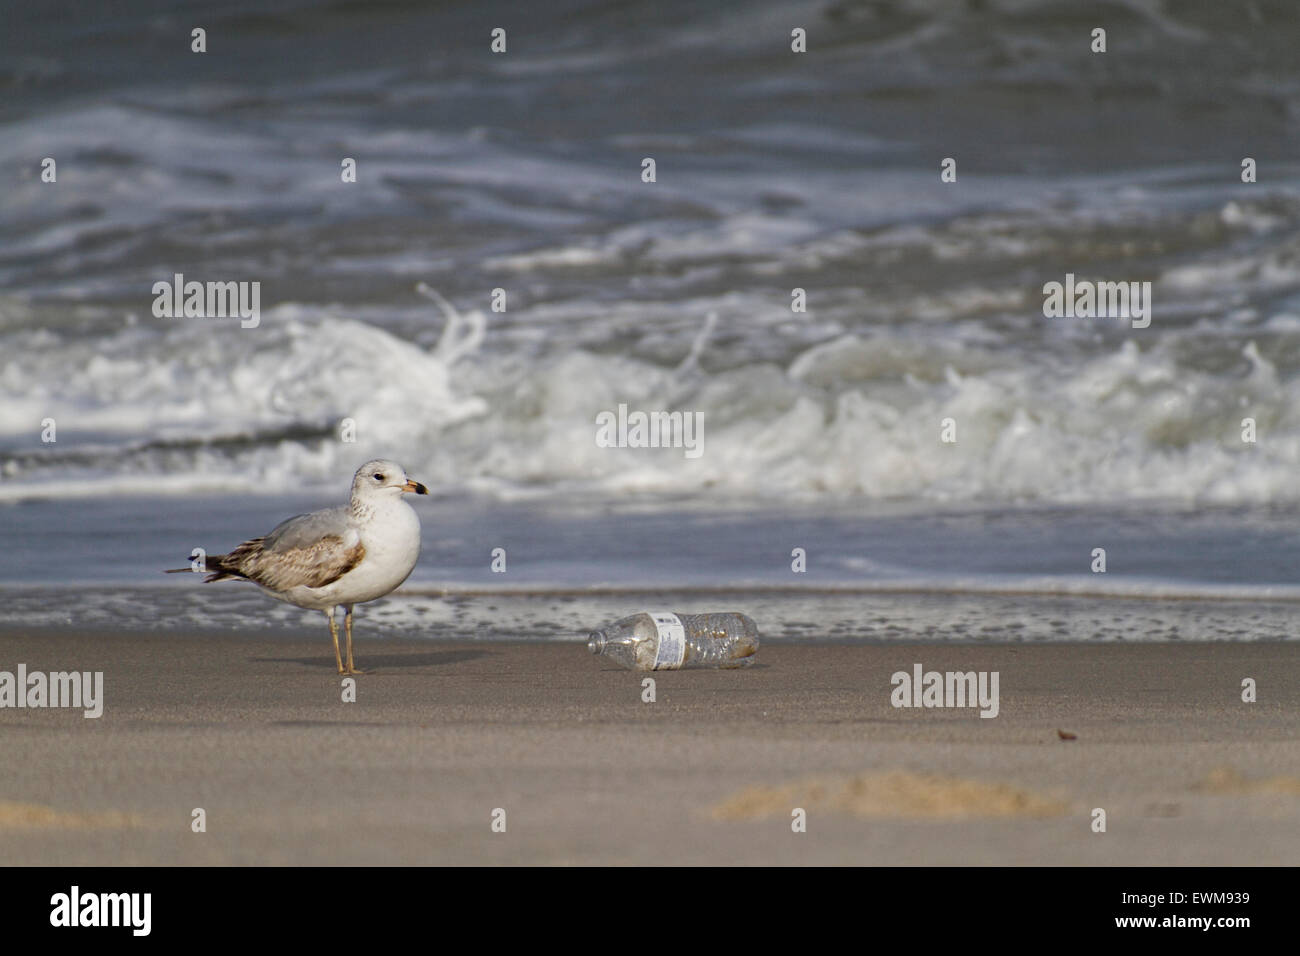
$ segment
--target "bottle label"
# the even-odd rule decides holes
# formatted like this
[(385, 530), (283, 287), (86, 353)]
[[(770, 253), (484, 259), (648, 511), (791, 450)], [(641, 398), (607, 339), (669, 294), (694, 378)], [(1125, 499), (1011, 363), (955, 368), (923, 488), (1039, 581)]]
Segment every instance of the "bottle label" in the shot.
[(685, 651), (685, 627), (675, 613), (667, 612), (650, 612), (658, 632), (658, 643), (654, 666), (654, 670), (663, 669), (674, 669), (680, 667), (684, 659)]

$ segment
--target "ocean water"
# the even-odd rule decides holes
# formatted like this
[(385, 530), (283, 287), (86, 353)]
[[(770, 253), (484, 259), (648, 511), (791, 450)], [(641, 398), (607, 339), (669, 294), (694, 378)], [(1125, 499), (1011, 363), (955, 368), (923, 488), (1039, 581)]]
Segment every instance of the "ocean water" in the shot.
[[(1028, 637), (1115, 638), (1105, 627), (1074, 627), (1077, 609), (1196, 599), (1285, 616), (1296, 591), (1300, 450), (1300, 163), (1295, 158), (1300, 8), (1291, 3), (1028, 0), (849, 2), (447, 4), (276, 1), (253, 3), (32, 4), (8, 13), (0, 48), (0, 320), (0, 583), (11, 623), (152, 626), (304, 621), (306, 613), (159, 571), (182, 563), (195, 545), (222, 551), (293, 513), (339, 502), (359, 462), (391, 456), (427, 485), (424, 556), (405, 591), (377, 607), (400, 631), (467, 600), (488, 630), (492, 593), (523, 609), (571, 599), (593, 624), (657, 595), (693, 593), (771, 608), (769, 630), (788, 636), (899, 636), (858, 626), (929, 603), (976, 600), (971, 620), (1037, 600)], [(1151, 327), (1113, 319), (1044, 318), (1043, 285), (1066, 278), (1151, 283)], [(201, 281), (260, 281), (261, 319), (154, 317), (152, 285), (178, 274)], [(595, 418), (619, 407), (703, 416), (702, 451), (598, 446)], [(547, 613), (521, 611), (511, 633), (550, 636)], [(1108, 53), (1089, 51), (1093, 27), (1108, 29)], [(507, 29), (507, 54), (488, 51), (493, 27)], [(192, 28), (207, 29), (208, 53), (189, 52)], [(808, 53), (790, 52), (792, 28), (807, 30)], [(340, 182), (342, 158), (357, 160), (357, 183)], [(42, 158), (57, 160), (57, 183), (40, 181)], [(943, 158), (957, 159), (957, 182), (940, 182)], [(1241, 182), (1242, 158), (1257, 161), (1258, 182)], [(506, 573), (488, 568), (495, 547), (507, 549)], [(657, 182), (641, 182), (643, 158), (655, 158)], [(1093, 549), (1106, 548), (1106, 574), (1092, 572)], [(791, 311), (793, 288), (806, 290), (807, 312)], [(955, 422), (956, 443), (939, 440), (943, 419)], [(1182, 628), (1207, 639), (1232, 628)], [(923, 619), (902, 637), (935, 632)]]

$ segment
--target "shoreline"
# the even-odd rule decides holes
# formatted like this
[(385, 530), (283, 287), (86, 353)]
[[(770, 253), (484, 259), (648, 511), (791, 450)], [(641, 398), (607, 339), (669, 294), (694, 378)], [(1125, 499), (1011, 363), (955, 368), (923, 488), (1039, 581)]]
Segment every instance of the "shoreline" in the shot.
[[(357, 640), (414, 640), (432, 643), (584, 640), (591, 629), (651, 607), (687, 613), (738, 610), (756, 620), (765, 641), (803, 643), (951, 643), (961, 645), (992, 643), (1100, 643), (1205, 644), (1225, 641), (1295, 643), (1295, 603), (1285, 600), (1152, 600), (1127, 597), (1102, 600), (1073, 595), (1035, 595), (785, 592), (660, 589), (575, 591), (570, 593), (521, 593), (449, 594), (407, 587), (358, 610)], [(232, 583), (149, 591), (101, 587), (76, 590), (0, 590), (6, 611), (0, 634), (31, 631), (128, 636), (146, 633), (180, 636), (199, 632), (216, 636), (262, 635), (280, 640), (326, 633), (322, 615), (268, 599), (251, 586)]]

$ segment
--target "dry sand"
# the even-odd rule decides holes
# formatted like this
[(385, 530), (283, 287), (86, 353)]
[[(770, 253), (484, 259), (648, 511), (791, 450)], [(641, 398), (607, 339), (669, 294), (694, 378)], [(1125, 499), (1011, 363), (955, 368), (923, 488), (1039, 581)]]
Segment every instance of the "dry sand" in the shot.
[[(1300, 851), (1300, 644), (767, 644), (750, 670), (657, 673), (657, 702), (641, 702), (643, 677), (590, 656), (581, 644), (359, 640), (357, 702), (344, 704), (327, 639), (218, 635), (0, 631), (0, 670), (103, 670), (105, 715), (93, 721), (74, 711), (0, 709), (0, 862), (10, 865), (713, 863), (836, 864), (1296, 864)], [(918, 662), (927, 669), (999, 671), (1001, 714), (981, 720), (974, 710), (894, 709), (889, 676)], [(1245, 676), (1258, 681), (1258, 703), (1240, 701)], [(1091, 832), (1092, 808), (1107, 812), (1107, 833)], [(807, 832), (791, 832), (793, 807), (807, 811)], [(207, 832), (191, 832), (192, 810), (206, 810)], [(490, 828), (495, 808), (506, 810), (506, 832)]]

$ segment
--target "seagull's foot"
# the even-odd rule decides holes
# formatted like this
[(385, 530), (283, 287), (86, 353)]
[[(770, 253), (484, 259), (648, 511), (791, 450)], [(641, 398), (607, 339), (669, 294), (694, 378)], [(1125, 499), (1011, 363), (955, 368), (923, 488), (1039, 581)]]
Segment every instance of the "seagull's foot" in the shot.
[(369, 673), (369, 671), (358, 668), (354, 666), (348, 669), (348, 670), (340, 672), (341, 673), (352, 675), (360, 675)]

